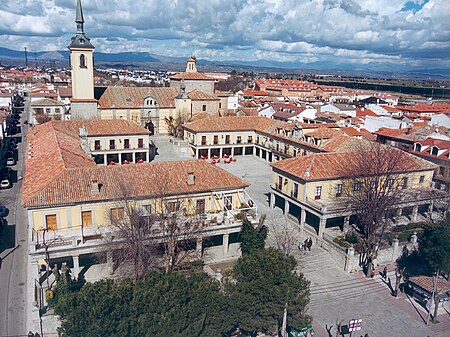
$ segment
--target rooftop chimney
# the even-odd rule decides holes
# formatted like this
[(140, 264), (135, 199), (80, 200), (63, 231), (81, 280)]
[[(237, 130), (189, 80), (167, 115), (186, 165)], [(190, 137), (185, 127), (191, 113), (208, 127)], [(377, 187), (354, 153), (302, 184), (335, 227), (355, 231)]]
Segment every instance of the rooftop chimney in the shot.
[(187, 184), (190, 185), (194, 185), (195, 183), (195, 176), (193, 172), (189, 172), (187, 175)]
[(102, 184), (99, 183), (98, 180), (94, 179), (92, 179), (91, 191), (93, 195), (99, 195), (101, 190)]

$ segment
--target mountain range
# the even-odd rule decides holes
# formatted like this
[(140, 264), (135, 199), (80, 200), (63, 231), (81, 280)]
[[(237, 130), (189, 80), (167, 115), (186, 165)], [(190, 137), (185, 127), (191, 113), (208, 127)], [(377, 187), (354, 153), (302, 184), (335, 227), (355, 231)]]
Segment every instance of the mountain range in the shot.
[[(331, 64), (327, 62), (304, 63), (298, 62), (282, 62), (271, 60), (257, 60), (249, 61), (235, 60), (211, 61), (199, 59), (197, 63), (203, 71), (228, 71), (235, 70), (240, 71), (273, 72), (304, 74), (327, 74), (347, 76), (366, 76), (390, 78), (423, 78), (450, 79), (450, 69), (420, 69), (411, 71), (399, 69), (398, 66), (385, 66), (381, 72), (379, 64), (367, 64), (362, 68), (350, 63), (346, 64)], [(132, 67), (155, 70), (183, 71), (187, 57), (164, 56), (145, 52), (132, 52), (110, 53), (94, 52), (94, 59), (97, 67), (115, 67), (119, 68)], [(41, 65), (50, 62), (63, 66), (67, 66), (69, 61), (69, 51), (41, 51), (27, 53), (28, 63)], [(5, 65), (12, 64), (25, 64), (25, 52), (0, 47), (0, 62)]]

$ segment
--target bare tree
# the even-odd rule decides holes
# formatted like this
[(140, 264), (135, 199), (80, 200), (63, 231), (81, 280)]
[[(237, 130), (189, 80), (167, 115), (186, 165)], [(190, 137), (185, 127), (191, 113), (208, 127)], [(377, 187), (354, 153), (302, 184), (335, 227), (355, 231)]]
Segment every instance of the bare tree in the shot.
[(177, 138), (181, 137), (183, 133), (182, 125), (188, 121), (188, 116), (180, 115), (182, 114), (178, 114), (175, 118), (171, 116), (167, 117), (165, 117), (165, 122), (167, 126), (168, 134)]
[(155, 181), (158, 196), (152, 200), (151, 204), (143, 205), (131, 187), (123, 181), (119, 184), (119, 188), (117, 200), (114, 206), (107, 215), (113, 231), (109, 241), (110, 250), (114, 250), (114, 257), (118, 263), (130, 263), (131, 271), (134, 278), (139, 278), (148, 270), (152, 268), (164, 268), (167, 272), (180, 268), (183, 264), (199, 258), (196, 254), (196, 247), (197, 239), (201, 237), (205, 225), (199, 215), (196, 215), (191, 196), (173, 197), (167, 194), (166, 183), (161, 179), (159, 183)]
[(273, 220), (270, 227), (270, 232), (273, 234), (277, 248), (280, 252), (286, 256), (290, 256), (295, 248), (297, 239), (296, 236), (296, 232), (289, 223), (285, 220), (281, 220), (281, 223), (275, 223)]
[(395, 206), (400, 200), (408, 182), (404, 172), (408, 164), (404, 160), (408, 155), (396, 149), (375, 143), (364, 142), (357, 146), (354, 152), (347, 154), (351, 158), (350, 165), (342, 168), (342, 176), (350, 178), (343, 181), (343, 193), (353, 214), (357, 216), (356, 226), (361, 242), (359, 249), (362, 257), (361, 261), (366, 269), (366, 274), (370, 275), (372, 267), (372, 261), (376, 258), (378, 247), (388, 226), (387, 219), (393, 215)]

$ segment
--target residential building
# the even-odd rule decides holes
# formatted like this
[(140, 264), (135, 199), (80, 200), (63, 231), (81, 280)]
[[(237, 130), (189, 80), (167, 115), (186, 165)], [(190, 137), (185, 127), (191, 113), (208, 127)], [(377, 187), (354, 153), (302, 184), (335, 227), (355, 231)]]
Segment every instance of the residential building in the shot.
[[(306, 156), (286, 159), (272, 164), (274, 175), (271, 194), (271, 207), (279, 206), (284, 209), (285, 215), (298, 219), (302, 235), (305, 225), (312, 227), (318, 235), (319, 240), (323, 239), (325, 228), (338, 225), (342, 230), (346, 231), (349, 225), (352, 212), (344, 193), (343, 185), (355, 180), (345, 168), (353, 165), (353, 151), (348, 151), (329, 153), (313, 153)], [(429, 212), (433, 210), (433, 201), (447, 198), (447, 194), (430, 187), (436, 166), (426, 161), (399, 150), (397, 150), (402, 159), (402, 165), (395, 173), (406, 181), (405, 188), (395, 207), (397, 211), (397, 216), (404, 214), (409, 214), (413, 223), (417, 218), (418, 212)]]
[(51, 99), (47, 98), (31, 102), (31, 115), (28, 121), (33, 124), (39, 124), (42, 119), (46, 121), (50, 119), (61, 120), (70, 120), (70, 115), (66, 109), (65, 104)]

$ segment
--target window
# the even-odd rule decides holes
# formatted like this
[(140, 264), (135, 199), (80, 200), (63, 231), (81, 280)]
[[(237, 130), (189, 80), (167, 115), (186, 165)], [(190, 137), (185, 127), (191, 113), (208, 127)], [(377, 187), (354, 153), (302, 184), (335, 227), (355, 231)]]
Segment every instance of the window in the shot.
[(129, 139), (124, 139), (124, 147), (125, 149), (129, 149), (130, 147), (130, 143)]
[(233, 206), (233, 196), (225, 196), (225, 206), (227, 210), (232, 210)]
[(218, 143), (218, 137), (216, 134), (214, 137), (214, 144), (217, 145)]
[(293, 157), (296, 157), (297, 155), (297, 151), (295, 148), (293, 151)]
[(337, 184), (336, 187), (336, 197), (340, 197), (342, 194), (343, 188), (343, 184)]
[(202, 136), (201, 145), (206, 145), (206, 136)]
[(169, 213), (173, 213), (179, 211), (180, 207), (180, 203), (179, 201), (176, 201), (172, 202), (168, 202), (167, 205), (167, 210)]
[(445, 167), (439, 167), (439, 175), (444, 176), (445, 174)]
[(60, 112), (60, 108), (55, 108), (55, 112), (56, 114), (60, 114), (61, 110)]
[(394, 185), (394, 179), (391, 178), (387, 180), (387, 184), (389, 188), (392, 188)]
[(402, 180), (402, 186), (401, 184), (402, 189), (406, 189), (408, 186), (408, 177), (403, 177)]
[(145, 204), (147, 205), (143, 205), (142, 207), (145, 214), (143, 214), (147, 216), (151, 214), (152, 210), (152, 205), (150, 204)]
[(435, 146), (432, 148), (431, 154), (437, 156), (438, 154), (439, 149)]
[(208, 110), (206, 108), (208, 107), (205, 105), (206, 104), (202, 105), (202, 111), (205, 112)]
[(322, 186), (318, 186), (315, 188), (315, 192), (314, 194), (315, 200), (317, 200), (321, 198), (322, 188)]
[(100, 140), (95, 140), (94, 143), (94, 148), (95, 150), (99, 150), (101, 149)]
[(230, 144), (230, 135), (226, 135), (225, 138), (225, 142), (226, 144)]
[(46, 114), (50, 114), (51, 113), (51, 109), (50, 108), (46, 108), (45, 110)]
[(261, 137), (257, 136), (256, 141), (257, 144), (259, 144), (260, 140), (260, 138)]
[(278, 182), (276, 186), (276, 189), (281, 190), (282, 188), (282, 184), (283, 178), (280, 176), (278, 176)]
[(86, 63), (86, 58), (84, 54), (81, 54), (80, 57), (80, 67), (83, 68), (87, 68)]
[(92, 211), (82, 211), (82, 226), (84, 227), (88, 227), (92, 226)]
[(252, 143), (252, 136), (248, 136), (247, 143)]
[(294, 183), (293, 186), (292, 194), (291, 196), (295, 198), (299, 197), (298, 196), (298, 183)]
[(56, 214), (51, 214), (53, 215), (46, 215), (45, 217), (46, 229), (49, 230), (56, 230), (57, 228), (57, 218)]
[(144, 140), (141, 138), (139, 138), (138, 141), (138, 148), (143, 148), (144, 146)]
[(361, 189), (361, 182), (359, 181), (355, 181), (353, 184), (353, 192), (359, 192)]
[(204, 214), (205, 212), (205, 199), (200, 199), (196, 201), (196, 214)]
[(222, 103), (219, 103), (219, 109), (223, 108), (222, 107)]
[(115, 140), (110, 140), (109, 143), (109, 148), (111, 149), (115, 149)]
[(415, 145), (415, 151), (416, 151), (420, 152), (421, 150), (421, 144), (417, 143)]
[(419, 177), (419, 184), (420, 184), (424, 183), (425, 177), (426, 176), (422, 175)]
[(240, 144), (242, 140), (241, 136), (237, 136), (237, 143)]
[(124, 208), (122, 207), (118, 207), (120, 208), (111, 208), (110, 213), (112, 219), (123, 219), (124, 217)]

